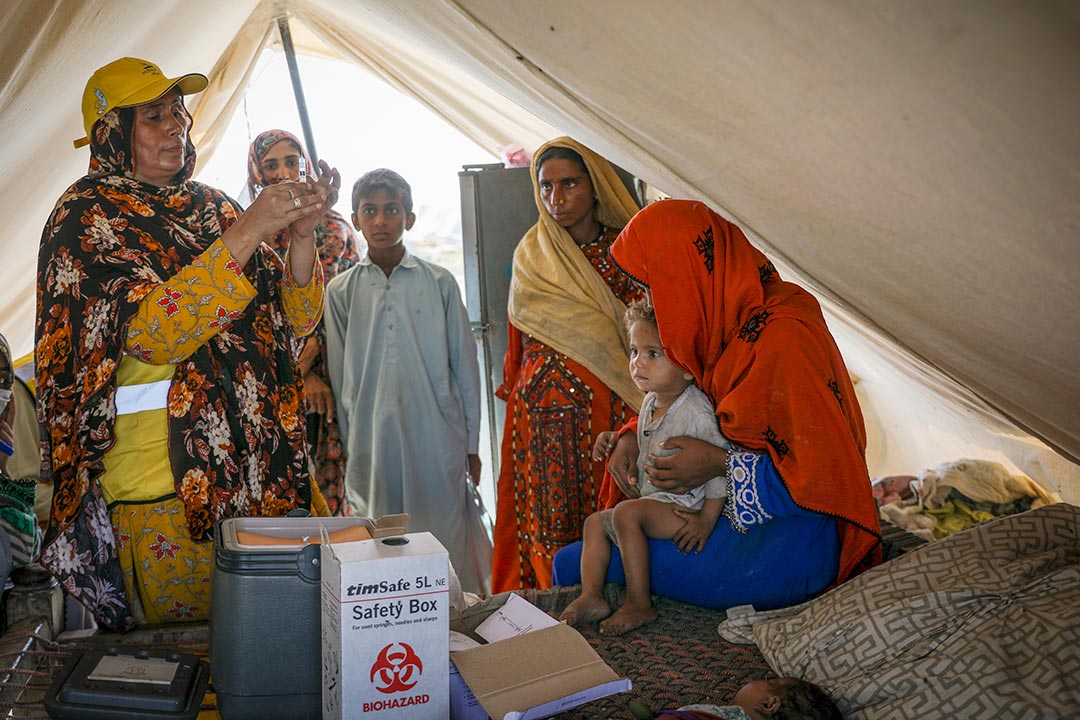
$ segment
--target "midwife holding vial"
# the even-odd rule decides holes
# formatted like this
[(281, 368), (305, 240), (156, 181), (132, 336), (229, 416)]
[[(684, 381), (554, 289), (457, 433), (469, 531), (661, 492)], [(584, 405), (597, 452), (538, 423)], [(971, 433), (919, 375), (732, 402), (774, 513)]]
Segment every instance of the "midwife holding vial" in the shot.
[[(61, 195), (42, 233), (37, 278), (36, 377), (43, 436), (43, 466), (56, 487), (41, 559), (72, 597), (90, 609), (101, 626), (124, 632), (139, 624), (205, 620), (209, 613), (213, 526), (219, 519), (238, 516), (280, 516), (298, 508), (327, 512), (310, 472), (305, 437), (302, 378), (296, 371), (292, 342), (314, 330), (322, 314), (323, 276), (314, 233), (338, 195), (338, 172), (321, 162), (319, 180), (268, 186), (245, 211), (220, 191), (191, 180), (196, 159), (184, 97), (205, 90), (209, 81), (200, 73), (167, 78), (153, 62), (125, 57), (95, 71), (86, 85), (81, 109), (86, 136), (75, 147), (90, 146), (89, 171)], [(289, 238), (283, 257), (265, 243), (282, 231)]]

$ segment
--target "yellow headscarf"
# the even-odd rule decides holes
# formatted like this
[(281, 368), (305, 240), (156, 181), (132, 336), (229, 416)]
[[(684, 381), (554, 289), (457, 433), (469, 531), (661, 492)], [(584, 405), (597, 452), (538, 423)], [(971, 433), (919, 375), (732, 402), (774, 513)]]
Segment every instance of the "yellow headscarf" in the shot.
[(628, 339), (623, 320), (625, 306), (611, 291), (568, 233), (546, 210), (540, 196), (536, 162), (550, 146), (572, 149), (583, 158), (597, 197), (596, 220), (605, 226), (621, 229), (639, 209), (613, 168), (605, 159), (569, 137), (561, 137), (543, 144), (535, 153), (531, 170), (535, 201), (539, 211), (539, 221), (526, 234), (515, 251), (508, 307), (509, 317), (515, 326), (583, 365), (632, 407), (639, 408), (644, 396), (632, 382), (628, 370)]

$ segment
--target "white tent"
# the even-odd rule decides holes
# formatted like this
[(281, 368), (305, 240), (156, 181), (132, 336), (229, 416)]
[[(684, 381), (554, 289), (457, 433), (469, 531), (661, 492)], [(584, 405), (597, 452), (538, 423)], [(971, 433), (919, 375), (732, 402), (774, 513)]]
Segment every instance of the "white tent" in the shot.
[(42, 226), (57, 196), (86, 169), (86, 150), (72, 150), (71, 141), (82, 134), (78, 107), (84, 83), (94, 69), (124, 54), (152, 59), (170, 74), (199, 71), (211, 76), (211, 88), (194, 99), (195, 141), (204, 163), (240, 99), (261, 48), (276, 40), (275, 17), (288, 14), (299, 48), (360, 64), (426, 104), (488, 149), (514, 141), (533, 148), (560, 128), (671, 195), (702, 198), (740, 224), (788, 276), (813, 289), (823, 301), (862, 398), (870, 436), (870, 473), (909, 473), (963, 456), (999, 460), (1077, 504), (1080, 496), (1080, 283), (1080, 5), (1064, 1), (914, 0), (909, 2), (686, 0), (660, 6), (640, 0), (234, 0), (67, 0), (21, 0), (5, 4), (0, 35), (0, 121), (7, 170), (0, 179), (0, 327), (20, 353), (31, 349), (36, 249)]

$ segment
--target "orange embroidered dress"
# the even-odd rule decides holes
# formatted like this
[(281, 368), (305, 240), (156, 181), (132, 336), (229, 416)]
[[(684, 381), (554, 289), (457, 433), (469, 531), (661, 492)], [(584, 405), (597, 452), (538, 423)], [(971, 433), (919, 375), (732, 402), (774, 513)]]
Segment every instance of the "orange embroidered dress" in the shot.
[[(224, 517), (279, 514), (313, 505), (301, 408), (301, 385), (289, 346), (295, 333), (309, 333), (322, 314), (322, 278), (318, 268), (306, 288), (295, 287), (280, 258), (265, 245), (241, 268), (219, 239), (237, 218), (236, 204), (217, 190), (189, 180), (196, 158), (189, 141), (186, 164), (171, 185), (159, 188), (129, 178), (133, 109), (122, 108), (103, 115), (92, 133), (90, 172), (62, 194), (43, 232), (39, 254), (36, 347), (39, 416), (44, 428), (43, 466), (51, 474), (55, 489), (42, 562), (105, 627), (126, 631), (140, 621), (197, 619), (208, 611), (209, 540), (215, 522)], [(144, 459), (164, 456), (165, 497), (145, 498), (162, 484), (161, 463), (125, 463), (124, 447)], [(166, 399), (147, 412), (140, 389), (154, 390), (162, 375), (168, 379)], [(125, 426), (124, 408), (129, 405), (138, 421)]]
[[(721, 432), (742, 450), (767, 455), (785, 491), (799, 509), (835, 519), (840, 554), (834, 580), (838, 584), (881, 561), (880, 527), (864, 458), (866, 430), (850, 376), (815, 298), (801, 287), (781, 279), (770, 261), (747, 241), (741, 230), (698, 201), (666, 200), (651, 205), (632, 219), (611, 250), (614, 261), (622, 271), (649, 287), (665, 352), (675, 363), (693, 373), (696, 382), (714, 401)], [(760, 492), (728, 469), (732, 489), (724, 511), (735, 526), (744, 501)], [(779, 532), (787, 521), (769, 523), (771, 532)]]

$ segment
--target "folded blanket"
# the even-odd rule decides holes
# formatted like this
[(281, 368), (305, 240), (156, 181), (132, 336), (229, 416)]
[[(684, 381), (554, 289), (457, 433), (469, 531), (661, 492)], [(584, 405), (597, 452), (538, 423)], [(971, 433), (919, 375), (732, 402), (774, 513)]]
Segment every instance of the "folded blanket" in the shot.
[(1060, 502), (1060, 496), (1049, 492), (1025, 475), (1012, 474), (999, 463), (984, 460), (960, 459), (924, 471), (910, 484), (912, 496), (882, 505), (879, 510), (883, 518), (927, 540), (938, 539), (988, 520)]

